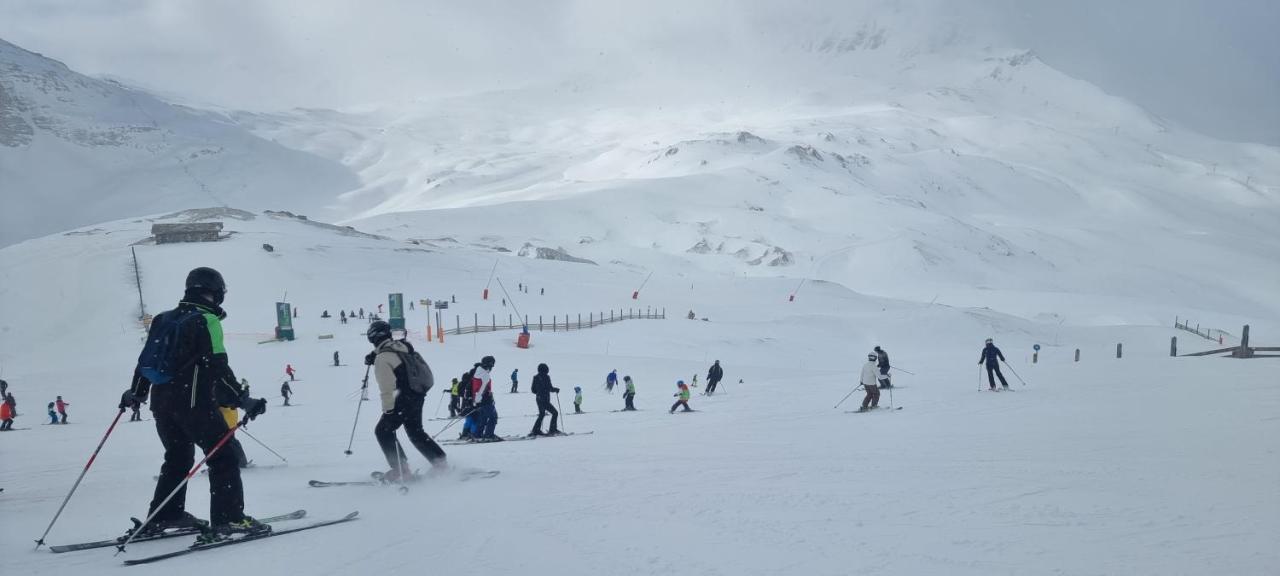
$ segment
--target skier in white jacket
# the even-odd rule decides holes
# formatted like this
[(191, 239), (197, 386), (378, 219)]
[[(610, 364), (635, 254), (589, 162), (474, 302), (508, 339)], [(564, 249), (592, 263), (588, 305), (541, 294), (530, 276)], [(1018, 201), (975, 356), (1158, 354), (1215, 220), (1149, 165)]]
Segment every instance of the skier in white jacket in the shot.
[(866, 393), (860, 411), (866, 411), (878, 408), (878, 403), (880, 396), (879, 388), (877, 384), (878, 372), (877, 361), (878, 363), (878, 355), (874, 352), (867, 355), (867, 361), (864, 365), (861, 372), (860, 383), (864, 388)]

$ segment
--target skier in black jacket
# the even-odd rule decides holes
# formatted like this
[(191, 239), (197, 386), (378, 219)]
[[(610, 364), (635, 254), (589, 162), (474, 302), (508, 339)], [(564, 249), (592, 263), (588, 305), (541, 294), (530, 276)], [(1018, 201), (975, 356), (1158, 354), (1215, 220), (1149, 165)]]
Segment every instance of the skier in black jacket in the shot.
[(878, 379), (878, 388), (892, 388), (890, 370), (891, 368), (889, 358), (886, 352), (879, 346), (875, 346), (874, 351), (877, 356), (877, 366), (879, 374)]
[[(544, 362), (537, 366), (537, 374), (533, 379), (531, 387), (532, 391), (536, 396), (537, 405), (539, 413), (530, 436), (549, 435), (562, 434), (558, 429), (558, 412), (550, 400), (550, 394), (559, 392), (559, 388), (553, 387), (549, 375), (549, 368)], [(544, 416), (548, 413), (552, 414), (549, 431), (544, 434), (541, 429)]]
[(707, 386), (705, 392), (706, 395), (712, 395), (716, 390), (718, 383), (723, 377), (723, 372), (719, 360), (715, 360), (714, 364), (710, 368), (707, 374)]
[[(165, 449), (164, 460), (150, 509), (156, 515), (146, 530), (161, 531), (169, 528), (213, 525), (197, 540), (204, 542), (221, 540), (233, 533), (251, 534), (269, 532), (272, 528), (244, 514), (243, 489), (237, 459), (231, 451), (219, 449), (208, 458), (210, 497), (210, 519), (207, 523), (185, 511), (185, 486), (160, 510), (161, 503), (183, 480), (194, 463), (194, 447), (198, 445), (207, 455), (228, 435), (229, 429), (219, 409), (219, 396), (228, 399), (251, 420), (266, 412), (266, 400), (251, 398), (241, 387), (230, 367), (223, 340), (221, 321), (226, 315), (221, 307), (226, 291), (224, 280), (216, 270), (201, 267), (191, 271), (186, 279), (185, 295), (176, 308), (157, 315), (150, 325), (147, 345), (135, 371), (132, 386), (119, 405), (122, 410), (133, 402), (145, 402), (149, 394), (158, 435)], [(148, 351), (164, 352), (162, 356), (149, 356)]]
[(993, 343), (992, 339), (988, 338), (985, 342), (985, 346), (982, 351), (978, 365), (985, 363), (991, 390), (995, 390), (995, 377), (998, 376), (1004, 390), (1009, 390), (1007, 382), (1000, 370), (999, 361), (1005, 360), (1000, 350)]

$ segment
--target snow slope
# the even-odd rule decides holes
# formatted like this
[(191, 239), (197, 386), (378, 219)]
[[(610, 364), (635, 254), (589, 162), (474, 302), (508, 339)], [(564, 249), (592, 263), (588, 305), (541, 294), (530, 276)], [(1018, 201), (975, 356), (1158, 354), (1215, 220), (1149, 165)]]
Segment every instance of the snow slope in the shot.
[(72, 71), (63, 64), (0, 40), (0, 206), (0, 246), (101, 221), (160, 211), (215, 205), (232, 205), (258, 209), (289, 209), (323, 218), (322, 208), (339, 194), (357, 186), (356, 176), (339, 164), (253, 136), (219, 114), (171, 105), (140, 91), (113, 82), (89, 78)]
[[(141, 573), (221, 574), (230, 561), (250, 573), (396, 571), (430, 564), (435, 571), (555, 574), (925, 574), (1269, 574), (1280, 564), (1270, 541), (1279, 528), (1275, 367), (1266, 360), (1167, 359), (1168, 336), (1180, 334), (1184, 350), (1210, 347), (1162, 326), (1088, 326), (1022, 319), (990, 310), (922, 304), (861, 295), (830, 283), (813, 282), (789, 305), (790, 280), (719, 275), (655, 250), (646, 264), (664, 270), (632, 301), (643, 270), (536, 259), (446, 240), (414, 244), (276, 215), (216, 211), (171, 215), (160, 222), (219, 217), (232, 235), (218, 244), (137, 245), (147, 309), (153, 312), (171, 305), (190, 266), (213, 265), (229, 281), (227, 336), (232, 365), (273, 405), (248, 431), (289, 459), (288, 465), (245, 472), (249, 513), (267, 515), (304, 506), (317, 518), (360, 509), (358, 523), (129, 570)], [(23, 413), (17, 431), (0, 436), (0, 546), (7, 572), (109, 570), (120, 560), (106, 550), (57, 555), (30, 549), (109, 421), (132, 368), (141, 335), (128, 255), (156, 218), (117, 221), (0, 249), (0, 268), (16, 272), (0, 289), (0, 301), (33, 303), (0, 314), (0, 360)], [(503, 286), (526, 282), (534, 289), (514, 301), (530, 317), (634, 306), (667, 306), (672, 319), (628, 321), (586, 331), (535, 333), (531, 350), (515, 349), (513, 332), (447, 338), (443, 345), (423, 340), (424, 310), (409, 311), (410, 336), (442, 379), (460, 372), (485, 353), (497, 356), (499, 381), (517, 366), (527, 382), (538, 362), (550, 363), (556, 386), (585, 388), (587, 415), (567, 417), (564, 428), (593, 436), (446, 448), (454, 465), (503, 470), (497, 479), (462, 483), (446, 479), (417, 486), (406, 497), (381, 488), (311, 489), (307, 479), (358, 479), (383, 465), (371, 434), (376, 408), (364, 405), (352, 457), (343, 456), (366, 349), (360, 326), (317, 318), (322, 309), (375, 308), (387, 292), (401, 290), (411, 299), (457, 295), (453, 315), (504, 315), (499, 299), (478, 300), (495, 260)], [(133, 423), (118, 428), (48, 541), (60, 543), (112, 536), (143, 511), (161, 455), (149, 423)], [(901, 368), (891, 401), (903, 411), (846, 415), (860, 394), (832, 410), (853, 384), (860, 356), (874, 344), (884, 345)], [(701, 373), (714, 358), (725, 364), (724, 395), (694, 398), (695, 414), (666, 415), (675, 380)], [(983, 337), (996, 337), (1025, 386), (1007, 371), (1015, 393), (977, 392), (976, 351)], [(500, 434), (527, 433), (534, 409), (531, 396), (499, 394)], [(263, 344), (273, 324), (272, 303), (285, 292), (299, 311), (296, 342)], [(613, 368), (637, 380), (639, 413), (612, 413), (623, 401), (602, 391), (603, 375)], [(39, 407), (56, 393), (71, 401), (71, 426), (40, 426)], [(286, 362), (299, 370), (294, 407), (282, 408), (276, 394)], [(181, 541), (133, 545), (128, 557), (181, 548)], [(206, 506), (205, 478), (195, 479), (189, 502), (196, 512)], [(245, 447), (257, 464), (276, 464), (269, 453), (245, 437)], [(1045, 344), (1040, 364), (1026, 361), (1031, 343)], [(1125, 341), (1125, 359), (1110, 357), (1115, 341)], [(681, 319), (690, 306), (708, 322)], [(336, 349), (349, 365), (328, 367)], [(434, 415), (441, 400), (433, 393), (425, 409)], [(1076, 346), (1085, 352), (1079, 365), (1069, 359)], [(1255, 339), (1278, 328), (1259, 323)]]

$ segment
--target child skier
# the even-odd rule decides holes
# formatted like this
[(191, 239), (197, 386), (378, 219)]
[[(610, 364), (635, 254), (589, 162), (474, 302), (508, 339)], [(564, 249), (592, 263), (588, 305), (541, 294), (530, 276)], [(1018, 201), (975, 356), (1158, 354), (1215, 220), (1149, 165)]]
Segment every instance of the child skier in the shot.
[(576, 414), (582, 414), (581, 406), (583, 401), (582, 388), (575, 385), (574, 389), (575, 393), (574, 405)]
[(606, 389), (609, 394), (612, 394), (613, 389), (617, 383), (617, 379), (616, 368), (607, 375), (606, 380)]
[(285, 371), (291, 381), (295, 381), (295, 371), (291, 365), (287, 363)]
[(624, 399), (625, 405), (622, 411), (636, 411), (633, 402), (635, 395), (635, 387), (634, 383), (629, 375), (623, 377), (625, 385)]
[(689, 412), (694, 411), (690, 408), (688, 403), (691, 395), (690, 390), (683, 380), (679, 380), (677, 384), (679, 391), (672, 396), (679, 398), (672, 406), (669, 413), (674, 413), (678, 407), (683, 406), (683, 412)]
[(55, 410), (55, 402), (49, 402), (47, 409), (47, 413), (51, 421), (47, 424), (58, 424), (58, 418), (57, 414)]
[(880, 395), (879, 389), (877, 384), (878, 370), (877, 363), (878, 359), (878, 355), (874, 352), (867, 355), (867, 361), (864, 365), (861, 372), (860, 382), (866, 393), (860, 411), (864, 412), (878, 408), (878, 403)]
[(284, 381), (286, 382), (282, 382), (281, 393), (282, 398), (283, 397), (284, 401), (283, 406), (290, 406), (290, 398), (292, 391), (288, 381)]
[(511, 382), (511, 389), (510, 393), (518, 393), (518, 368), (514, 369), (510, 376)]
[(457, 418), (461, 408), (460, 404), (461, 396), (459, 378), (453, 378), (449, 392), (451, 396), (449, 406), (450, 418)]
[(14, 422), (14, 416), (11, 408), (7, 402), (0, 402), (0, 431), (4, 431), (11, 430)]
[(69, 403), (63, 401), (62, 397), (59, 395), (56, 399), (55, 403), (57, 411), (61, 418), (61, 424), (67, 424), (67, 418), (66, 407), (70, 405)]

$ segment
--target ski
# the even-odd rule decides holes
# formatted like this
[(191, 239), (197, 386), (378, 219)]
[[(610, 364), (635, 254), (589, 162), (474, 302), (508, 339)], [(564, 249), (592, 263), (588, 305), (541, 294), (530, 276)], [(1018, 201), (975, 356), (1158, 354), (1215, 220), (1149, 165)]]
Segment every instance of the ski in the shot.
[(357, 518), (359, 512), (352, 512), (340, 518), (315, 522), (301, 526), (254, 535), (247, 535), (243, 537), (206, 544), (196, 544), (181, 550), (137, 559), (125, 560), (124, 565), (134, 565), (145, 564), (192, 553), (207, 550), (269, 538), (321, 527), (352, 521)]
[[(127, 539), (127, 534), (115, 539), (75, 544), (50, 546), (49, 550), (54, 553), (60, 553), (106, 547), (118, 545)], [(200, 534), (200, 529), (190, 528), (166, 532), (154, 535), (140, 536), (134, 539), (133, 543), (162, 539), (180, 536)], [(306, 516), (306, 510), (298, 510), (287, 514), (260, 519), (260, 521), (268, 524), (276, 522), (301, 519)], [(142, 523), (135, 519), (135, 526)]]
[[(438, 478), (452, 478), (463, 481), (492, 478), (500, 474), (499, 470), (471, 469), (452, 471), (437, 475), (426, 474), (428, 475), (416, 474), (407, 484), (411, 484), (421, 481), (428, 481)], [(379, 478), (380, 473), (376, 472), (372, 476), (376, 479), (359, 481), (330, 481), (312, 480), (308, 482), (309, 486), (318, 488), (329, 487), (356, 486), (396, 486), (400, 484)]]
[[(552, 435), (526, 436), (502, 436), (502, 442), (529, 441), (544, 438), (552, 438), (565, 436), (584, 435), (589, 435), (594, 433), (594, 431), (586, 432), (571, 432)], [(457, 440), (439, 441), (441, 445), (457, 446), (479, 444), (487, 444), (500, 443), (493, 441)]]
[(610, 413), (630, 412), (634, 412), (643, 411), (640, 409), (628, 410), (624, 409), (621, 409), (617, 410), (611, 410)]
[(905, 407), (899, 406), (898, 407), (869, 410), (859, 410), (845, 411), (845, 413), (856, 414), (860, 413), (883, 412), (890, 412), (902, 410)]

